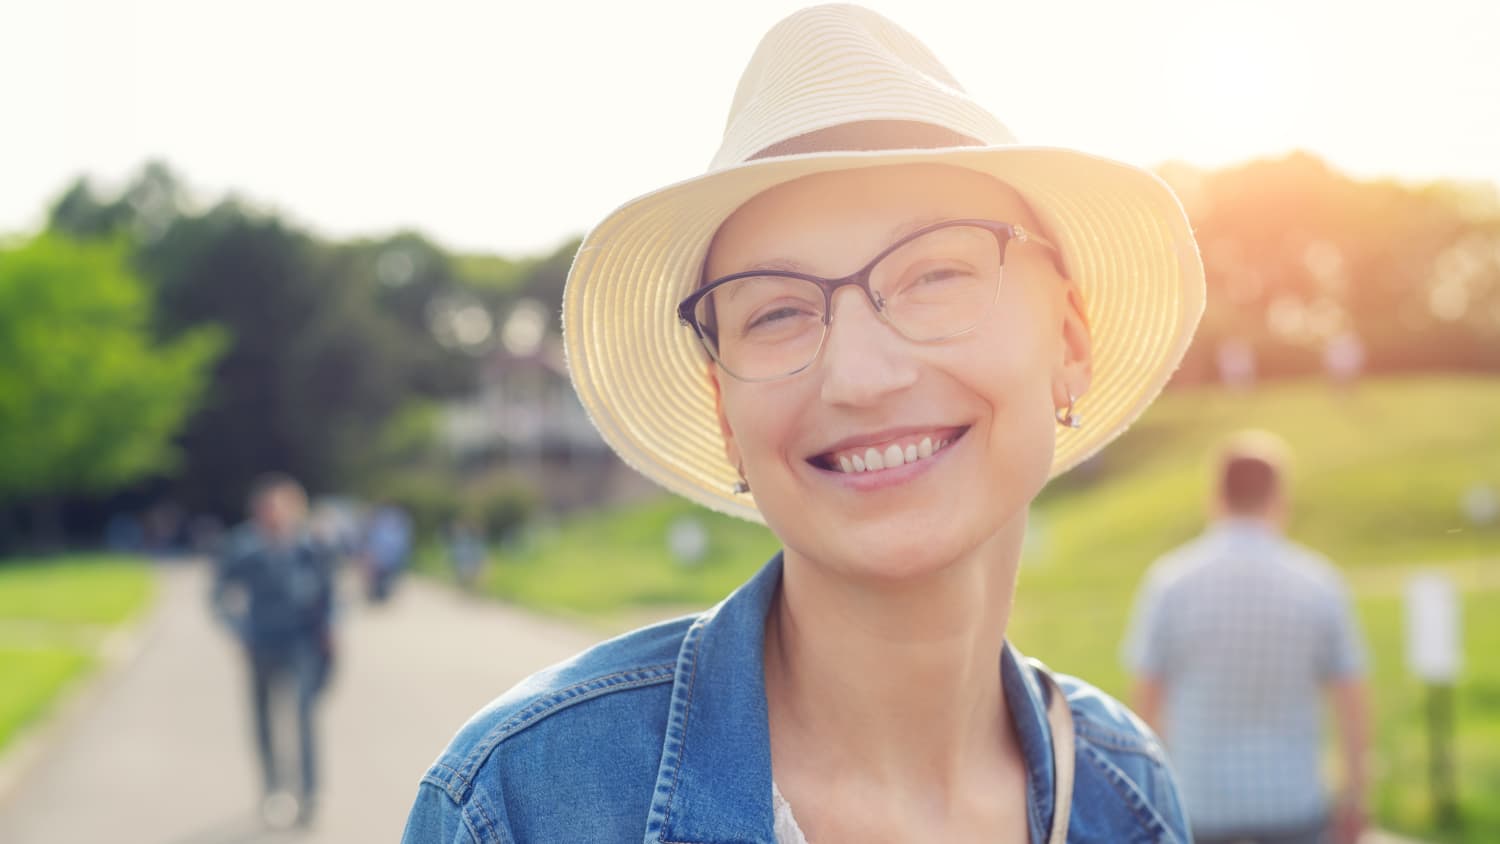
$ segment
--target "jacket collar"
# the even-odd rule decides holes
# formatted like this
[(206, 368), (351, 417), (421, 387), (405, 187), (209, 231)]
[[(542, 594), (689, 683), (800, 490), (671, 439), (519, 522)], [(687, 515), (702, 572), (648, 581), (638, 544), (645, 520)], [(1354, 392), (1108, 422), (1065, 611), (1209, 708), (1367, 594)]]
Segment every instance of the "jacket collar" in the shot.
[[(783, 557), (779, 552), (749, 581), (691, 625), (679, 650), (664, 745), (645, 836), (645, 844), (774, 844), (770, 743), (763, 663), (764, 621), (781, 581)], [(1050, 738), (1041, 686), (1008, 643), (1001, 655), (1002, 684), (1027, 769), (1027, 802), (1032, 841), (1037, 844), (1050, 823), (1053, 773)]]
[(1027, 810), (1032, 844), (1042, 844), (1051, 828), (1053, 810), (1054, 766), (1051, 731), (1046, 715), (1047, 701), (1036, 673), (1041, 664), (1023, 658), (1007, 641), (1001, 656), (1002, 688), (1027, 771)]

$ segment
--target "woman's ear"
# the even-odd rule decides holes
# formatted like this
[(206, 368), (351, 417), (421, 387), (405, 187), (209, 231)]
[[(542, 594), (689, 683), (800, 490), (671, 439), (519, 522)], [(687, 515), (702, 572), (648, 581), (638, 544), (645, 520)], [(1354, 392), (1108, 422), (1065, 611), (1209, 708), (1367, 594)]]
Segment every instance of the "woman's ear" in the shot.
[(1086, 394), (1092, 381), (1092, 336), (1087, 314), (1086, 303), (1076, 284), (1066, 279), (1062, 309), (1060, 355), (1054, 373), (1054, 399), (1058, 408), (1067, 407), (1070, 395), (1074, 400)]
[(709, 362), (707, 369), (707, 376), (713, 392), (715, 405), (715, 411), (724, 443), (726, 458), (731, 466), (738, 467), (742, 465), (742, 461), (734, 435), (725, 413), (721, 384), (716, 365)]

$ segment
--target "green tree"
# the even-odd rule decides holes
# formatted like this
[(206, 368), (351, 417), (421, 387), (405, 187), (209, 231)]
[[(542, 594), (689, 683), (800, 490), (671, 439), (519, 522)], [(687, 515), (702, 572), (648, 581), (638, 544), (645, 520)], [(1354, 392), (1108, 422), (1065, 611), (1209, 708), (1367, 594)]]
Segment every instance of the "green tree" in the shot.
[(160, 308), (158, 329), (167, 337), (205, 323), (223, 326), (233, 341), (215, 371), (213, 392), (185, 431), (181, 444), (190, 458), (176, 478), (176, 494), (193, 507), (235, 517), (241, 512), (244, 492), (257, 474), (273, 469), (293, 473), (313, 491), (347, 488), (362, 475), (386, 421), (406, 402), (421, 395), (466, 389), (470, 383), (453, 370), (474, 368), (465, 356), (447, 354), (402, 314), (382, 305), (380, 282), (363, 258), (368, 251), (328, 246), (270, 217), (227, 200), (202, 215), (179, 217), (161, 237), (141, 248), (139, 263), (153, 283)]
[(50, 228), (84, 238), (127, 238), (155, 303), (153, 329), (165, 341), (207, 324), (220, 327), (229, 341), (214, 370), (211, 390), (178, 439), (185, 458), (170, 480), (170, 493), (191, 510), (235, 518), (243, 513), (244, 493), (256, 475), (269, 470), (289, 471), (315, 492), (356, 489), (381, 467), (380, 437), (404, 405), (471, 391), (480, 361), (478, 350), (444, 342), (434, 318), (467, 303), (466, 288), (441, 249), (413, 233), (343, 244), (326, 243), (278, 217), (231, 198), (199, 211), (183, 184), (162, 164), (149, 164), (118, 195), (100, 196), (81, 180), (64, 192), (50, 210)]
[(53, 234), (0, 249), (0, 467), (0, 503), (29, 502), (38, 513), (34, 522), (44, 534), (56, 522), (50, 506), (62, 495), (107, 493), (142, 478), (174, 469), (179, 459), (172, 441), (203, 395), (209, 369), (223, 343), (217, 332), (202, 328), (183, 333), (169, 343), (155, 342), (150, 328), (151, 302), (143, 282), (130, 268), (127, 248), (118, 241), (77, 242)]

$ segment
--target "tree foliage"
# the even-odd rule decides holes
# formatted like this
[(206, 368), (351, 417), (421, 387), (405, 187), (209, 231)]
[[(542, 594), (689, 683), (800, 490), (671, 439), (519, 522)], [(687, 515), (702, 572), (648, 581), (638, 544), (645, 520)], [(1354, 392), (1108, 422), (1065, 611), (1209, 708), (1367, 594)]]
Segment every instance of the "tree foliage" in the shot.
[(206, 324), (221, 327), (230, 342), (213, 371), (213, 386), (179, 440), (186, 459), (173, 477), (172, 490), (190, 508), (232, 517), (241, 512), (244, 492), (258, 474), (273, 469), (292, 473), (315, 491), (349, 489), (367, 469), (386, 422), (408, 401), (459, 394), (471, 388), (477, 364), (472, 356), (439, 341), (430, 326), (431, 303), (462, 291), (444, 252), (414, 234), (334, 246), (231, 198), (196, 213), (177, 180), (161, 166), (150, 166), (117, 197), (101, 199), (85, 186), (74, 185), (53, 208), (51, 228), (99, 238), (107, 231), (130, 240), (156, 305), (155, 331), (163, 338), (176, 338)]
[(145, 283), (130, 269), (126, 247), (116, 240), (82, 244), (55, 235), (44, 235), (0, 252), (0, 467), (0, 502), (22, 497), (110, 491), (147, 475), (172, 471), (180, 466), (173, 440), (203, 396), (209, 370), (223, 344), (220, 333), (199, 325), (167, 342), (156, 342), (150, 330), (151, 303)]
[(1306, 153), (1209, 173), (1167, 167), (1163, 175), (1182, 192), (1204, 257), (1209, 290), (1207, 311), (1189, 359), (1188, 374), (1209, 372), (1216, 345), (1232, 337), (1256, 348), (1263, 374), (1270, 376), (1317, 373), (1325, 344), (1342, 334), (1356, 335), (1367, 350), (1369, 371), (1500, 370), (1500, 205), (1493, 188), (1447, 184), (1417, 186), (1353, 180)]

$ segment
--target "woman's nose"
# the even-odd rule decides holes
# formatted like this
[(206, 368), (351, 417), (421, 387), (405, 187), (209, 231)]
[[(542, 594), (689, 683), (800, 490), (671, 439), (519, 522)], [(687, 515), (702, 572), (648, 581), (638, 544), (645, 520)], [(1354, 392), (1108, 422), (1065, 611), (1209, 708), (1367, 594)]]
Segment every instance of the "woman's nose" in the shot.
[(902, 337), (882, 318), (864, 292), (854, 287), (845, 287), (835, 292), (831, 308), (831, 317), (818, 365), (822, 380), (821, 398), (830, 404), (855, 406), (871, 404), (888, 395), (909, 387), (917, 378), (917, 363), (909, 341)]

